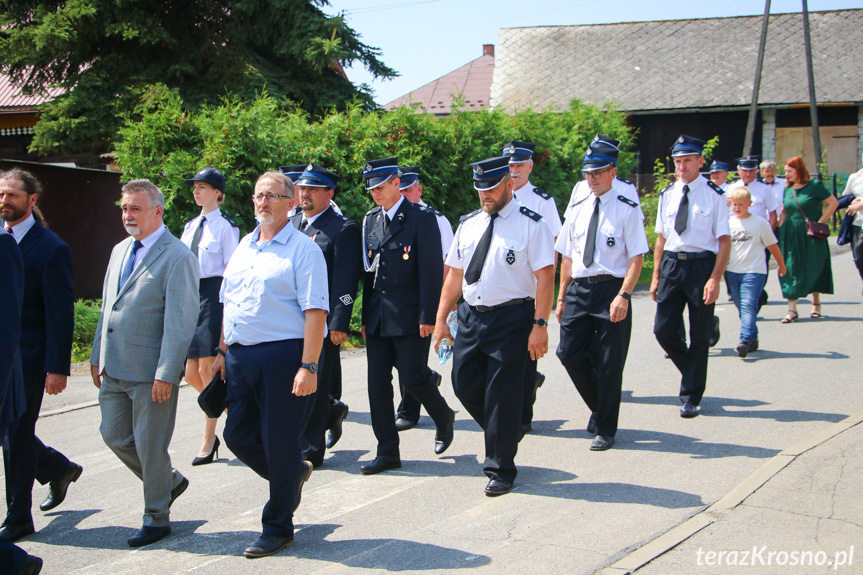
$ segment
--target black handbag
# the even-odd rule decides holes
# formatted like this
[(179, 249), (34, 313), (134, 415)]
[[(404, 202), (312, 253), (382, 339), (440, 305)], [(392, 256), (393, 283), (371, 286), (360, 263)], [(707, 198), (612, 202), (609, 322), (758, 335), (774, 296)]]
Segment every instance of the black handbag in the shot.
[(226, 401), (227, 393), (227, 381), (221, 378), (220, 372), (217, 371), (210, 383), (202, 391), (198, 396), (198, 404), (207, 416), (211, 418), (219, 418), (225, 410), (227, 405)]

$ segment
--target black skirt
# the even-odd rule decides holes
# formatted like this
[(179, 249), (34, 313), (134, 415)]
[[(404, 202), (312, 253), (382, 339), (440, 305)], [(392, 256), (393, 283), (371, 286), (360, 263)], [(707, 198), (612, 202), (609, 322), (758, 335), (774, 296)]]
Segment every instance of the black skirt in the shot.
[(223, 304), (218, 300), (223, 277), (218, 277), (201, 278), (199, 287), (200, 299), (200, 306), (198, 322), (195, 333), (188, 352), (187, 359), (193, 359), (216, 356), (215, 349), (219, 343), (222, 325), (223, 311)]

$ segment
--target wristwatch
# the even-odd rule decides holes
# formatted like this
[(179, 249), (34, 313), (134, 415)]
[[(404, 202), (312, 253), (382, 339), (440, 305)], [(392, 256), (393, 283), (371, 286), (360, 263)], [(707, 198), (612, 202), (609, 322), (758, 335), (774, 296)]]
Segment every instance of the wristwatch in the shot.
[(625, 299), (628, 300), (630, 300), (632, 295), (626, 292), (622, 291), (617, 295), (619, 295)]
[(317, 373), (318, 369), (318, 364), (316, 363), (302, 363), (300, 368), (304, 368), (306, 369), (312, 373)]
[(548, 325), (548, 321), (543, 318), (539, 318), (534, 320), (534, 324), (542, 328), (543, 327), (547, 327)]

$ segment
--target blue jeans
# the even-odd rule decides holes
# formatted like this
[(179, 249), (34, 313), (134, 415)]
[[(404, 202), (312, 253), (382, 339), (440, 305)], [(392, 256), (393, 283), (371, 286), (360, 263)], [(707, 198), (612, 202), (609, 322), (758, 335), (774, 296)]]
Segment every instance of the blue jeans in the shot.
[(767, 279), (767, 274), (751, 273), (743, 273), (727, 272), (727, 279), (734, 302), (739, 311), (741, 325), (740, 342), (755, 343), (758, 339), (756, 323), (759, 299)]

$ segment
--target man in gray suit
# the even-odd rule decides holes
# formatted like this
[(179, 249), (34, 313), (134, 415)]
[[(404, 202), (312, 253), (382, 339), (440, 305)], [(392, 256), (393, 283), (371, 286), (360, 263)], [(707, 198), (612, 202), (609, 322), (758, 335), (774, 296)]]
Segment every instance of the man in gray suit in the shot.
[(100, 431), (105, 442), (125, 465), (143, 481), (145, 510), (142, 529), (127, 542), (132, 547), (148, 545), (170, 534), (169, 509), (174, 500), (188, 487), (188, 479), (172, 468), (168, 449), (174, 428), (177, 408), (177, 387), (183, 374), (186, 354), (195, 330), (198, 314), (198, 263), (191, 251), (168, 231), (162, 221), (164, 202), (163, 193), (148, 180), (134, 180), (124, 185), (121, 207), (124, 227), (131, 236), (114, 247), (103, 285), (102, 308), (90, 359), (92, 379), (98, 388), (102, 419)]

